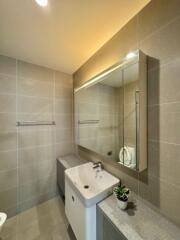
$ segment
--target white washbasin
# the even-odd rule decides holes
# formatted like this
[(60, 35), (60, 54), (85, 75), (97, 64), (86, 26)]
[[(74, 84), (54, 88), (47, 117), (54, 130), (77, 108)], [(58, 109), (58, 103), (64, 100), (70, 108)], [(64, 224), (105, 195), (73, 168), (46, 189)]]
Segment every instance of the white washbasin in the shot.
[(79, 166), (68, 169), (65, 172), (65, 176), (66, 180), (71, 184), (71, 186), (79, 196), (84, 205), (87, 207), (91, 206), (97, 203), (105, 198), (111, 194), (112, 192), (113, 187), (119, 183), (119, 179), (115, 177), (106, 171), (101, 169), (98, 173), (97, 169), (93, 169), (93, 164), (94, 163), (90, 162)]

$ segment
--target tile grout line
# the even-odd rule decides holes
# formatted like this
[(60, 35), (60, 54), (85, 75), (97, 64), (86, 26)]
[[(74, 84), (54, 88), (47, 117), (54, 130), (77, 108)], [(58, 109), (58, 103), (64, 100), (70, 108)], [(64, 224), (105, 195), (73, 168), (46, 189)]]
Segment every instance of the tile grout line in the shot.
[(74, 154), (75, 150), (75, 114), (72, 113), (74, 113), (75, 113), (75, 103), (74, 94), (73, 81), (73, 77), (71, 74), (72, 82), (72, 112), (71, 111), (72, 116), (71, 117), (72, 124), (71, 122), (71, 136), (72, 134), (71, 138), (72, 142), (72, 149)]
[[(140, 37), (139, 28), (140, 30), (139, 26), (140, 28), (140, 23), (139, 14), (137, 14), (137, 35), (138, 49), (140, 49), (140, 38), (139, 40)], [(140, 174), (138, 171), (138, 176), (137, 191), (137, 195), (140, 196)], [(147, 154), (147, 159), (148, 157), (148, 152)]]
[(160, 140), (153, 139), (149, 139), (148, 142), (160, 143), (165, 144), (171, 145), (180, 146), (180, 143), (171, 142), (165, 141), (158, 139)]
[[(17, 134), (16, 138), (17, 144), (16, 142), (17, 150), (16, 148), (17, 154), (16, 152), (17, 162), (17, 203), (16, 210), (18, 214), (18, 210), (19, 196), (19, 169), (18, 171), (19, 167), (19, 162), (18, 145), (19, 145), (18, 142), (18, 127), (16, 127), (16, 134)], [(18, 120), (18, 61), (16, 58), (16, 123)]]
[[(170, 101), (168, 102), (163, 102), (151, 104), (147, 105), (148, 108), (160, 106), (172, 104), (180, 104), (180, 101)], [(176, 110), (175, 112), (177, 112)]]
[(54, 143), (52, 143), (54, 153), (54, 159), (56, 159), (56, 130), (57, 126), (56, 128), (57, 125), (55, 116), (56, 115), (55, 111), (56, 113), (55, 109), (56, 103), (56, 96), (55, 98), (56, 94), (56, 74), (54, 70), (53, 72), (53, 119), (55, 122), (54, 130), (55, 130), (54, 132), (53, 130), (54, 139)]

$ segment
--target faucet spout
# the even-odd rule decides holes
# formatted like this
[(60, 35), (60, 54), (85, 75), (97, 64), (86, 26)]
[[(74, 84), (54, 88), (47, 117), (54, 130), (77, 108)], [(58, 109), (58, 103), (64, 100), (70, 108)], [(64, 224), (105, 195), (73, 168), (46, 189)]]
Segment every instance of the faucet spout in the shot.
[(103, 165), (102, 162), (98, 161), (100, 162), (93, 163), (93, 169), (94, 169), (98, 168), (102, 170), (103, 169)]

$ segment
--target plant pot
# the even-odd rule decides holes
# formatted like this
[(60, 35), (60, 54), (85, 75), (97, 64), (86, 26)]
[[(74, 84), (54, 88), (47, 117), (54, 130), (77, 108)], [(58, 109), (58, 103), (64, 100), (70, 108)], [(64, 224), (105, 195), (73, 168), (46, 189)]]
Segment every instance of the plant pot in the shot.
[(118, 199), (117, 200), (118, 207), (122, 210), (125, 210), (126, 209), (128, 204), (128, 199), (127, 201), (123, 201)]

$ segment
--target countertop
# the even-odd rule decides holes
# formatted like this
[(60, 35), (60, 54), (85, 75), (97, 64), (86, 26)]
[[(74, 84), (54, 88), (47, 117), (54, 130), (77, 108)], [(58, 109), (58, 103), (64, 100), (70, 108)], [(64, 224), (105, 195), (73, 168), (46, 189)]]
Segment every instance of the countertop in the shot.
[(151, 208), (140, 199), (134, 195), (131, 196), (131, 200), (128, 209), (124, 211), (118, 208), (116, 200), (114, 195), (110, 196), (98, 204), (99, 207), (103, 212), (120, 231), (128, 240), (180, 240), (180, 228), (179, 228), (168, 220), (158, 212)]
[(58, 162), (59, 160), (65, 168), (66, 169), (74, 167), (82, 164), (86, 163), (88, 162), (84, 159), (79, 157), (78, 155), (74, 154), (70, 154), (68, 155), (62, 156), (57, 158)]

